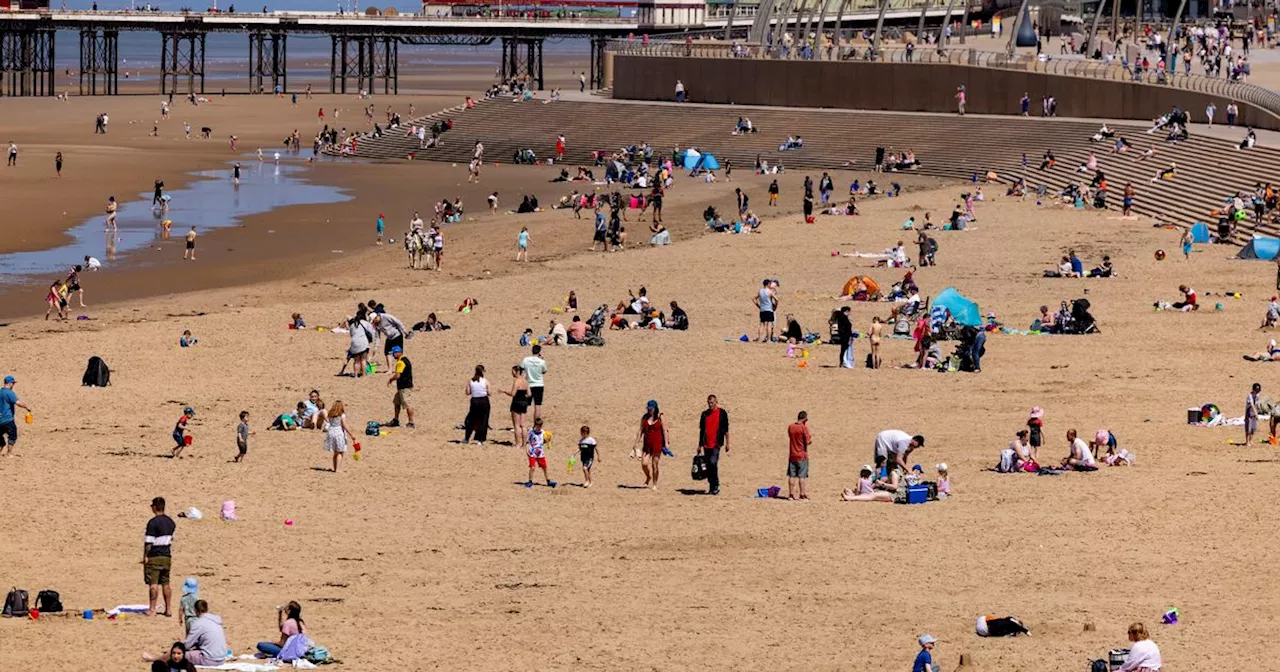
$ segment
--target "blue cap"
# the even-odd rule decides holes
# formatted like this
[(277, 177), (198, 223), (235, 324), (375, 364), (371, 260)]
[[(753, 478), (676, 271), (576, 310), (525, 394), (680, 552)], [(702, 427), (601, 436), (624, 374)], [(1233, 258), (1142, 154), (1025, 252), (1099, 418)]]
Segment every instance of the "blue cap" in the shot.
[(655, 400), (649, 400), (645, 406), (649, 409), (654, 409), (658, 408), (658, 402)]
[(916, 464), (912, 466), (912, 471), (923, 471), (923, 467), (919, 464)]
[(189, 594), (198, 594), (198, 580), (194, 577), (187, 577), (183, 584), (183, 592)]
[(403, 350), (401, 346), (393, 346), (391, 350), (391, 354), (402, 354)]
[(16, 379), (11, 375), (4, 377), (4, 384), (11, 384), (16, 383)]

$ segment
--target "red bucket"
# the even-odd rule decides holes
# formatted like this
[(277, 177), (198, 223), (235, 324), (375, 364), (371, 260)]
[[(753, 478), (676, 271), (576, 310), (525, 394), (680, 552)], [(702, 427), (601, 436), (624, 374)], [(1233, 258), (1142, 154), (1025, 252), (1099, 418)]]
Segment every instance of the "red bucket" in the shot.
[(193, 436), (189, 435), (185, 435), (183, 438), (183, 442), (185, 446), (191, 446), (193, 442)]

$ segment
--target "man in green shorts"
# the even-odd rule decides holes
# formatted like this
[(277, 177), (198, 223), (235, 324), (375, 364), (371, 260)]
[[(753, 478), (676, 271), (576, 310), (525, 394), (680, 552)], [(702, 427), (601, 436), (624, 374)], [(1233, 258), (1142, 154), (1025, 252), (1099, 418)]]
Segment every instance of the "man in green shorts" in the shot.
[(164, 497), (154, 497), (151, 503), (152, 517), (147, 523), (144, 540), (144, 556), (142, 562), (144, 569), (144, 580), (149, 589), (149, 610), (145, 613), (149, 616), (155, 615), (158, 599), (163, 592), (164, 607), (163, 616), (170, 616), (171, 589), (170, 585), (171, 551), (172, 538), (176, 530), (176, 524), (165, 512), (166, 503)]

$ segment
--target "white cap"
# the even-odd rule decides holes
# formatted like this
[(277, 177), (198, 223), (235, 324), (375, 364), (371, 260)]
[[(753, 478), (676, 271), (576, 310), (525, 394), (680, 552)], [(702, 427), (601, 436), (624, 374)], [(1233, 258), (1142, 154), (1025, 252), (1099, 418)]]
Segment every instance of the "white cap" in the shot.
[(923, 634), (918, 637), (918, 643), (922, 646), (928, 644), (935, 643), (939, 640), (930, 634)]
[(943, 463), (938, 463), (936, 466), (937, 471), (942, 472), (948, 471), (948, 466), (945, 462)]

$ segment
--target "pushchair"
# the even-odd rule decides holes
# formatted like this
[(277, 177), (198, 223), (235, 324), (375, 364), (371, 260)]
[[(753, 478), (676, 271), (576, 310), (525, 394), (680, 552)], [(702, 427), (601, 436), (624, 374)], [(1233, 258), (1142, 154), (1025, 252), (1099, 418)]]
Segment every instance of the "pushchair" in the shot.
[(916, 316), (919, 312), (922, 305), (918, 302), (908, 302), (901, 305), (896, 314), (893, 326), (893, 334), (896, 336), (910, 336), (913, 330)]
[(600, 347), (605, 345), (605, 340), (602, 335), (609, 309), (607, 305), (600, 305), (587, 320), (587, 331), (583, 340), (584, 345)]
[(1091, 303), (1086, 299), (1082, 298), (1071, 301), (1069, 311), (1066, 302), (1062, 302), (1062, 315), (1058, 329), (1059, 333), (1073, 335), (1081, 335), (1093, 333), (1101, 333), (1096, 321), (1089, 311)]

